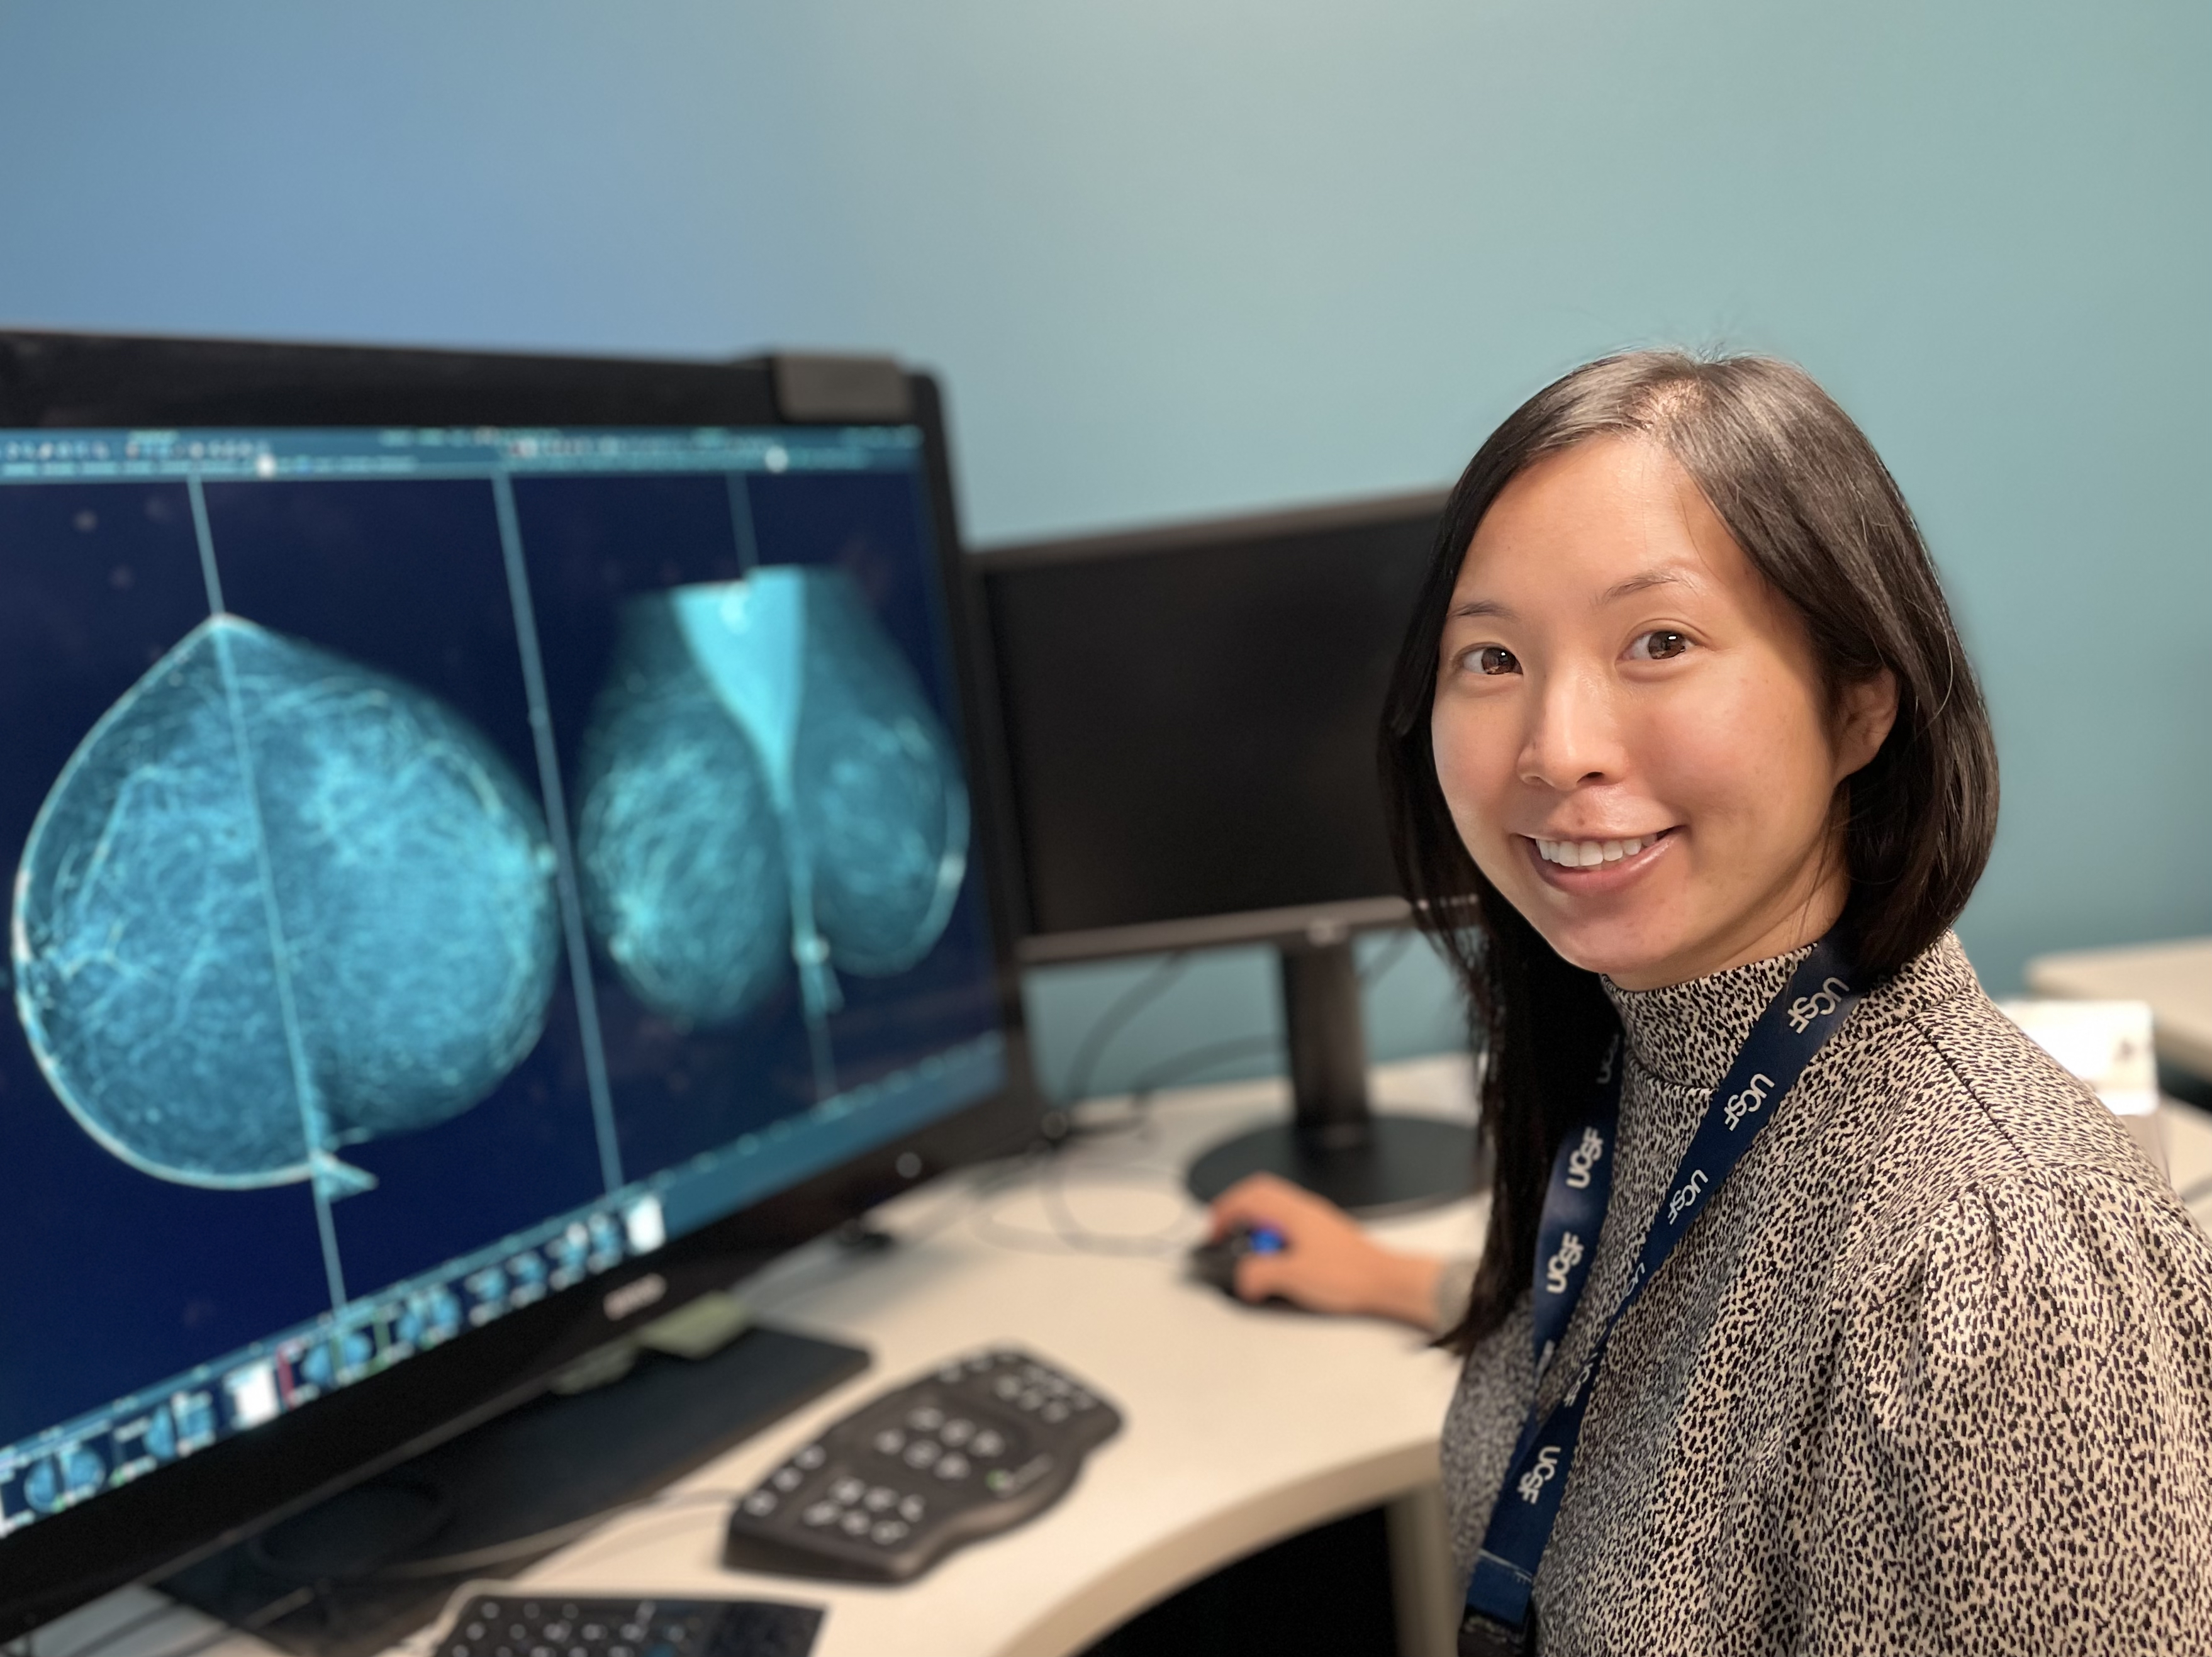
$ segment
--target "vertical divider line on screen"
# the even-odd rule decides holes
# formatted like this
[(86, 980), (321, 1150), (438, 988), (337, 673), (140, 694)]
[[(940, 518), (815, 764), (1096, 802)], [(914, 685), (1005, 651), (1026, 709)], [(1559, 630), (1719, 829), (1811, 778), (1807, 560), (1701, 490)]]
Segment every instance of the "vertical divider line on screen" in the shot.
[(187, 474), (186, 485), (201, 568), (211, 616), (224, 614), (225, 605), (218, 567), (215, 560), (210, 525), (201, 476), (195, 470)]
[(748, 574), (759, 566), (757, 539), (750, 505), (749, 483), (742, 471), (733, 470), (725, 474), (728, 494), (733, 537), (741, 568)]
[(610, 1195), (624, 1183), (573, 849), (527, 575), (510, 474), (502, 467), (491, 472), (490, 478), (541, 785), (556, 864), (556, 877), (603, 1181)]
[[(229, 635), (218, 631), (214, 642), (233, 738), (253, 826), (255, 854), (275, 980), (309, 1170), (308, 1179), (333, 1312), (343, 1309), (349, 1298), (323, 1170), (331, 1155), (327, 1131), (301, 1041), (287, 944), (276, 904), (276, 888), (253, 759), (237, 683)], [(202, 478), (196, 470), (186, 477), (198, 547), (212, 614), (225, 614)]]

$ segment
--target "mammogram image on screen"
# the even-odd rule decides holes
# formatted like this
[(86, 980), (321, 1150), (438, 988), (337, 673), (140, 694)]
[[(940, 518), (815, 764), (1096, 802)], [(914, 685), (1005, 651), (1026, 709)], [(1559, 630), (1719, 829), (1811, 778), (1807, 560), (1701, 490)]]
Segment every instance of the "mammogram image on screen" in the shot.
[(811, 1020), (840, 1006), (837, 971), (884, 977), (912, 968), (945, 931), (966, 868), (969, 810), (957, 756), (908, 666), (842, 571), (769, 567), (733, 581), (686, 586), (633, 599), (624, 608), (614, 665), (594, 709), (581, 760), (577, 849), (586, 914), (599, 943), (627, 986), (643, 1003), (684, 1025), (711, 1025), (738, 1019), (761, 1003), (794, 961)]
[[(1006, 1088), (1006, 993), (986, 893), (974, 877), (956, 645), (921, 432), (902, 428), (531, 429), (435, 427), (0, 434), (0, 871), (13, 875), (0, 1058), (0, 1168), (23, 1176), (11, 1214), (21, 1270), (0, 1271), (0, 1332), (38, 1361), (0, 1369), (0, 1527), (73, 1503), (72, 1453), (133, 1470), (264, 1420), (748, 1211), (768, 1206)], [(188, 1435), (174, 1411), (189, 1395), (209, 1420)]]
[(553, 856), (538, 803), (494, 747), (460, 715), (422, 689), (233, 615), (217, 614), (195, 628), (112, 707), (79, 744), (39, 811), (16, 877), (11, 933), (17, 1010), (34, 1054), (59, 1100), (98, 1142), (133, 1166), (167, 1180), (216, 1188), (313, 1181), (332, 1198), (367, 1188), (373, 1181), (338, 1156), (343, 1146), (451, 1120), (483, 1098), (538, 1041), (560, 957)]

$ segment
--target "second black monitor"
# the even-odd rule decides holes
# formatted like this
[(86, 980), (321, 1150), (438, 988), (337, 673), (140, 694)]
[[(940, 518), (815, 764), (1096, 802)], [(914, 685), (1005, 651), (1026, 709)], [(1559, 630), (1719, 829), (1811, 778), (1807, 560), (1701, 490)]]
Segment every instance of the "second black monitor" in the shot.
[(1292, 1179), (1359, 1212), (1410, 1208), (1463, 1194), (1476, 1175), (1474, 1138), (1462, 1125), (1371, 1109), (1354, 933), (1408, 922), (1387, 841), (1377, 764), (1379, 718), (1392, 666), (1433, 553), (1444, 497), (1439, 492), (1152, 531), (1009, 548), (981, 556), (1012, 829), (1027, 886), (1022, 957), (1036, 964), (1243, 943), (1271, 944), (1279, 955), (1293, 1116), (1213, 1146), (1188, 1172), (1193, 1193), (1205, 1200), (1263, 1169)]
[(1430, 492), (1294, 513), (1002, 549), (981, 556), (1028, 904), (1024, 956), (1037, 962), (1276, 938), (1318, 920), (1362, 926), (1402, 919), (1376, 781), (1376, 724), (1391, 665), (1431, 554), (1443, 496)]

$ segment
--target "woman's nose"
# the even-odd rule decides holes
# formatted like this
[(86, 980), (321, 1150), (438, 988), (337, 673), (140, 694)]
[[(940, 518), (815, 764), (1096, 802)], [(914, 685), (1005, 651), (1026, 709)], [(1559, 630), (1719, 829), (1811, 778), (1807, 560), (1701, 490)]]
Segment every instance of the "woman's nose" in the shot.
[(1609, 689), (1600, 676), (1583, 671), (1549, 675), (1529, 703), (1530, 714), (1520, 759), (1519, 774), (1523, 782), (1561, 792), (1591, 783), (1618, 780), (1625, 768), (1625, 756)]

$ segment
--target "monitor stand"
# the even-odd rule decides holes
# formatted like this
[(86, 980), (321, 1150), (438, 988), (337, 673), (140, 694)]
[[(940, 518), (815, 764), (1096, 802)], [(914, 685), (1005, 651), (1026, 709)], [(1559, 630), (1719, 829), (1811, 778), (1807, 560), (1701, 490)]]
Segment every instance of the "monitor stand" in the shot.
[[(367, 1657), (436, 1618), (453, 1588), (472, 1577), (504, 1578), (581, 1536), (596, 1515), (641, 1499), (868, 1366), (864, 1350), (756, 1325), (720, 1350), (695, 1360), (647, 1350), (619, 1381), (588, 1392), (544, 1394), (159, 1583), (164, 1593), (304, 1657)], [(289, 1599), (296, 1608), (273, 1614)]]
[(1359, 982), (1351, 937), (1342, 928), (1315, 928), (1301, 938), (1279, 945), (1294, 1109), (1291, 1121), (1256, 1129), (1218, 1144), (1201, 1155), (1187, 1170), (1187, 1186), (1200, 1201), (1209, 1201), (1249, 1174), (1270, 1172), (1306, 1187), (1356, 1215), (1372, 1217), (1411, 1211), (1468, 1195), (1478, 1184), (1476, 1135), (1471, 1127), (1432, 1118), (1378, 1114), (1370, 1108)]

